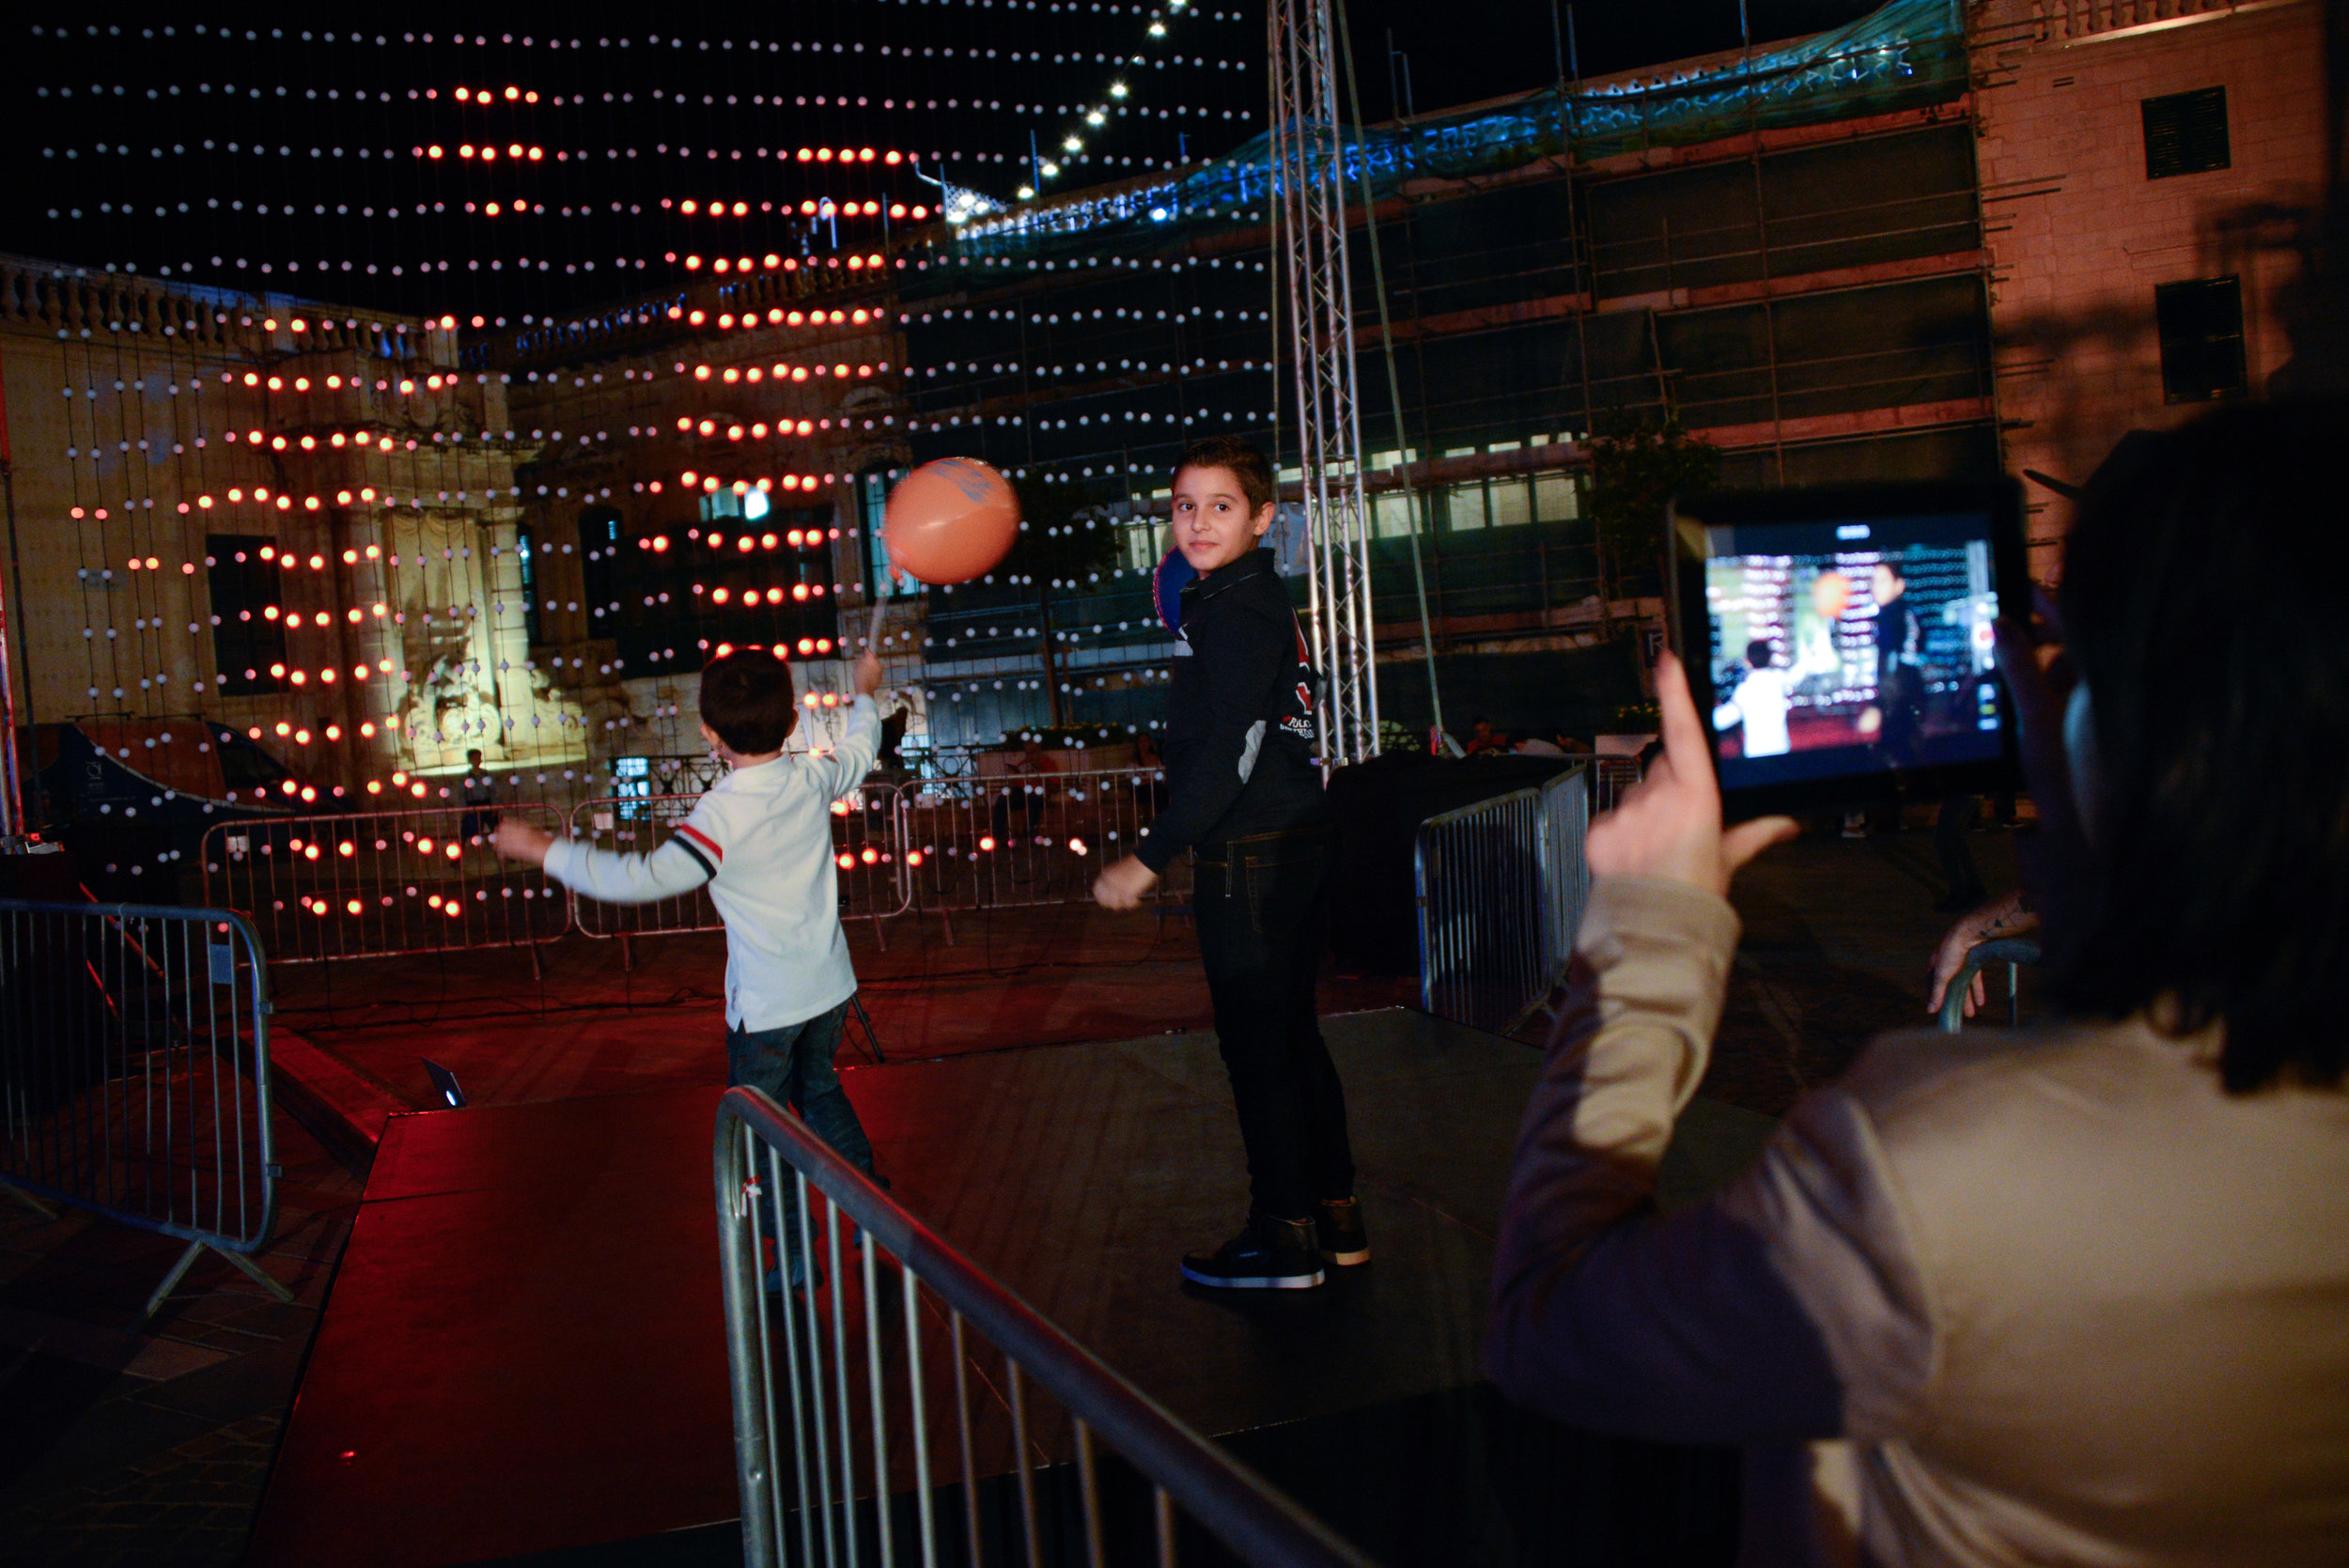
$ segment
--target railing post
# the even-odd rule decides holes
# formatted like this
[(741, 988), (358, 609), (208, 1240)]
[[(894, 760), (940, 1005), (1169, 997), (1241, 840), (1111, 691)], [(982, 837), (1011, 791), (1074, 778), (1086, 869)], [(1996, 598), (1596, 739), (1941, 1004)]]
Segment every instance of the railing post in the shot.
[[(780, 1563), (784, 1531), (775, 1478), (782, 1441), (795, 1447), (801, 1561), (855, 1564), (868, 1537), (884, 1563), (916, 1555), (901, 1535), (889, 1476), (888, 1433), (901, 1419), (910, 1426), (921, 1562), (986, 1561), (972, 1417), (974, 1398), (1009, 1419), (1013, 1447), (1006, 1513), (1017, 1509), (1018, 1558), (1038, 1568), (1046, 1561), (1172, 1560), (1176, 1505), (1250, 1568), (1372, 1568), (1370, 1562), (1214, 1445), (1189, 1430), (926, 1228), (763, 1093), (737, 1087), (721, 1099), (712, 1151), (747, 1564)], [(762, 1194), (750, 1181), (764, 1148), (770, 1189), (790, 1172), (803, 1251), (814, 1254), (813, 1200), (826, 1203), (827, 1272), (783, 1290), (789, 1414), (779, 1408), (757, 1302)], [(941, 1519), (928, 1492), (931, 1454), (919, 1306), (926, 1290), (940, 1310), (953, 1365), (953, 1410), (962, 1496), (961, 1516)], [(1047, 1464), (1031, 1393), (1047, 1394), (1073, 1421), (1078, 1544), (1066, 1536), (1070, 1513), (1045, 1505), (1036, 1472)], [(1097, 1440), (1124, 1457), (1152, 1489), (1152, 1515), (1112, 1545), (1112, 1514), (1102, 1507)], [(899, 1394), (881, 1376), (883, 1265), (900, 1268), (909, 1375)], [(863, 1401), (849, 1394), (846, 1320), (860, 1315), (868, 1364)], [(840, 1268), (842, 1227), (863, 1252), (852, 1279)], [(874, 1469), (863, 1500), (855, 1459), (861, 1437)], [(828, 1376), (820, 1362), (826, 1315), (834, 1359)], [(998, 1382), (973, 1336), (1003, 1359)], [(849, 1420), (861, 1403), (872, 1431), (856, 1434)], [(801, 1327), (812, 1354), (803, 1365), (796, 1353)], [(875, 1511), (869, 1533), (861, 1509)]]

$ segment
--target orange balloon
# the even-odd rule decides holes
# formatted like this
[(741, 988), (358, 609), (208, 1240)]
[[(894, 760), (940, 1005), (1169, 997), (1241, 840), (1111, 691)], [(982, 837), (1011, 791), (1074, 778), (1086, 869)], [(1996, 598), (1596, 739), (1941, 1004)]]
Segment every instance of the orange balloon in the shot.
[(1829, 571), (1821, 574), (1812, 583), (1812, 596), (1814, 608), (1822, 617), (1830, 621), (1840, 619), (1848, 608), (1853, 595), (1851, 580), (1840, 571)]
[(1011, 549), (1020, 523), (1019, 505), (1011, 485), (993, 467), (975, 459), (949, 458), (924, 464), (906, 476), (889, 495), (885, 512), (884, 541), (894, 567), (926, 583), (965, 582), (992, 569)]

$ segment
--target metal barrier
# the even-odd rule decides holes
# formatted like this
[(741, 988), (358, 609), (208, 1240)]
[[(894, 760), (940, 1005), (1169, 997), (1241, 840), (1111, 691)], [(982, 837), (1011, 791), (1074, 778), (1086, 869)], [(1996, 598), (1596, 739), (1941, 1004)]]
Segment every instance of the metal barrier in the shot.
[(1961, 1032), (1964, 1017), (1964, 1003), (1975, 974), (2001, 961), (2008, 966), (2008, 1021), (2010, 1028), (2019, 1024), (2019, 972), (2022, 965), (2038, 965), (2044, 960), (2041, 945), (2033, 940), (2009, 938), (1982, 942), (1969, 950), (1962, 966), (1947, 988), (1937, 1020), (1942, 1031), (1953, 1034)]
[(487, 841), (499, 816), (520, 816), (552, 831), (564, 825), (557, 810), (542, 802), (509, 802), (491, 807), (436, 807), (228, 822), (209, 830), (202, 843), (205, 899), (249, 915), (272, 960), (288, 963), (542, 943), (560, 936), (571, 919), (565, 893), (538, 869), (501, 859)]
[(249, 1260), (272, 1236), (278, 1173), (271, 1134), (267, 972), (253, 925), (234, 912), (216, 908), (0, 902), (0, 1183), (46, 1214), (39, 1199), (52, 1200), (184, 1240), (189, 1244), (147, 1304), (141, 1322), (153, 1315), (203, 1249), (215, 1250), (283, 1301), (291, 1294)]
[(1525, 788), (1424, 819), (1417, 834), (1413, 862), (1419, 924), (1423, 1007), (1431, 1014), (1487, 1030), (1507, 1032), (1546, 991), (1549, 966), (1538, 910), (1544, 894), (1540, 851), (1542, 810), (1541, 790)]
[(1586, 764), (1591, 777), (1590, 810), (1594, 815), (1613, 810), (1626, 791), (1640, 781), (1641, 774), (1637, 757), (1604, 755), (1591, 757)]
[[(913, 902), (919, 908), (948, 911), (1085, 902), (1101, 867), (1135, 849), (1167, 800), (1163, 772), (1143, 768), (911, 781), (900, 786), (899, 830), (904, 833)], [(1152, 893), (1157, 902), (1178, 902), (1190, 896), (1188, 858), (1172, 864)]]
[[(1047, 1562), (1176, 1562), (1178, 1511), (1242, 1562), (1266, 1568), (1370, 1568), (1369, 1561), (1211, 1443), (1185, 1426), (924, 1226), (763, 1093), (738, 1087), (723, 1096), (716, 1123), (714, 1170), (746, 1562), (812, 1564)], [(806, 1284), (770, 1296), (761, 1283), (780, 1232), (779, 1268), (803, 1259)], [(1036, 1406), (1039, 1392), (1062, 1407), (1066, 1427)], [(1096, 1453), (1097, 1439), (1135, 1474)]]
[[(910, 894), (898, 825), (898, 796), (893, 786), (865, 784), (832, 803), (832, 835), (842, 918), (879, 921), (906, 910)], [(648, 853), (661, 845), (700, 802), (701, 794), (599, 798), (583, 802), (571, 813), (570, 833), (595, 847), (623, 853)], [(684, 894), (641, 904), (610, 904), (574, 893), (572, 920), (581, 934), (599, 939), (723, 929), (723, 923), (705, 885)]]
[(1573, 955), (1580, 921), (1589, 897), (1590, 877), (1584, 848), (1591, 814), (1589, 797), (1591, 769), (1578, 768), (1553, 777), (1540, 787), (1542, 816), (1541, 824), (1542, 929), (1550, 985), (1562, 979)]
[(1495, 1032), (1511, 1031), (1546, 1000), (1570, 958), (1589, 885), (1583, 845), (1589, 816), (1586, 770), (1579, 766), (1536, 787), (1522, 789), (1428, 818), (1419, 827), (1414, 852), (1423, 1007), (1431, 1014)]
[[(879, 936), (883, 920), (913, 910), (945, 913), (1088, 901), (1098, 868), (1138, 845), (1165, 798), (1162, 773), (1127, 770), (910, 780), (894, 784), (869, 782), (833, 804), (832, 834), (844, 920), (871, 919)], [(599, 798), (573, 810), (570, 831), (599, 848), (642, 853), (658, 846), (700, 800), (698, 794)], [(573, 924), (584, 936), (622, 938), (719, 929), (723, 924), (704, 889), (679, 897), (628, 907), (573, 896)], [(1188, 896), (1188, 864), (1178, 862), (1153, 892), (1158, 902), (1178, 902)]]
[[(275, 960), (292, 962), (544, 943), (572, 928), (598, 939), (723, 929), (706, 889), (646, 904), (614, 905), (568, 893), (537, 869), (501, 860), (486, 841), (498, 817), (514, 815), (610, 851), (646, 853), (659, 846), (701, 800), (699, 793), (593, 797), (565, 814), (543, 801), (254, 819), (216, 825), (202, 841), (205, 898), (250, 917)], [(832, 837), (844, 920), (869, 920), (885, 944), (883, 921), (915, 908), (944, 912), (1087, 902), (1098, 868), (1138, 845), (1166, 798), (1162, 772), (1126, 769), (865, 783), (833, 804)], [(1152, 891), (1157, 905), (1175, 905), (1189, 898), (1189, 862), (1179, 860)]]

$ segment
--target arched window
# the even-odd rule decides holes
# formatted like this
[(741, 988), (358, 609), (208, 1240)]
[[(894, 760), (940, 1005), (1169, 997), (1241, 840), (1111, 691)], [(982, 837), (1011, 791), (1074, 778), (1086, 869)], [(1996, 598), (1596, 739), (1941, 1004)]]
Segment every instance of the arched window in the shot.
[(578, 530), (588, 632), (592, 638), (613, 635), (612, 616), (617, 609), (618, 554), (621, 545), (623, 520), (617, 508), (599, 505), (583, 508), (578, 517)]
[[(864, 543), (863, 556), (868, 592), (880, 582), (888, 570), (888, 556), (883, 536), (888, 494), (894, 482), (903, 476), (904, 470), (885, 463), (876, 463), (859, 472), (855, 479), (855, 504)], [(918, 581), (900, 573), (896, 588), (910, 592), (924, 585)]]

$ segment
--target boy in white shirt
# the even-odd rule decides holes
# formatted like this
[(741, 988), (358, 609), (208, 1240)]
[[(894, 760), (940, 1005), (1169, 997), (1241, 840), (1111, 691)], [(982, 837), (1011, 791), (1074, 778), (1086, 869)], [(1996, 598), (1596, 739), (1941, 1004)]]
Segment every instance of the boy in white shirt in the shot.
[[(613, 903), (645, 903), (683, 894), (706, 884), (726, 928), (728, 953), (725, 989), (728, 1084), (755, 1086), (795, 1111), (821, 1138), (869, 1175), (873, 1169), (870, 1144), (832, 1067), (846, 1009), (858, 986), (840, 921), (830, 805), (863, 781), (877, 753), (881, 720), (872, 696), (881, 681), (880, 662), (869, 652), (855, 666), (856, 691), (841, 743), (829, 753), (783, 754), (800, 715), (789, 664), (768, 651), (742, 648), (711, 660), (702, 671), (699, 696), (700, 733), (731, 771), (704, 796), (667, 841), (646, 854), (619, 854), (552, 835), (510, 816), (498, 824), (493, 842), (501, 854), (543, 867), (549, 877), (590, 897)], [(793, 1234), (790, 1254), (792, 1284), (801, 1283), (803, 1267)]]
[(1714, 710), (1714, 726), (1717, 731), (1743, 722), (1742, 754), (1749, 759), (1784, 755), (1790, 749), (1788, 719), (1790, 673), (1775, 667), (1775, 649), (1767, 638), (1750, 641), (1745, 654), (1749, 672), (1740, 681), (1728, 701)]

